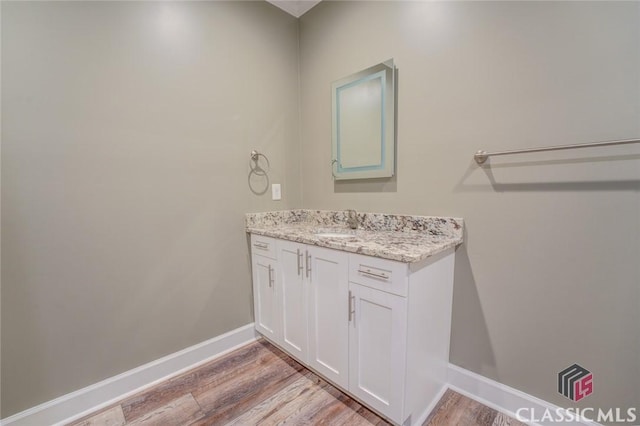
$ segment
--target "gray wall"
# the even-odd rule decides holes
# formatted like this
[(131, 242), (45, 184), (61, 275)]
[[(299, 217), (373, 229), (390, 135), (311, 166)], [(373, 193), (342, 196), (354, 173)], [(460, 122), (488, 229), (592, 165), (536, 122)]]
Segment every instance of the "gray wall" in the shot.
[[(64, 3), (2, 2), (2, 417), (111, 376), (251, 322), (250, 281), (242, 219), (245, 212), (298, 207), (462, 216), (467, 224), (466, 243), (457, 250), (451, 359), (454, 363), (563, 406), (569, 402), (555, 393), (556, 372), (576, 361), (595, 373), (595, 392), (582, 405), (628, 406), (640, 400), (640, 266), (640, 150), (634, 146), (495, 159), (490, 169), (478, 169), (471, 160), (472, 152), (630, 137), (640, 135), (640, 3), (435, 3), (323, 2), (301, 18), (298, 48), (297, 20), (263, 2), (206, 3), (78, 2)], [(398, 176), (392, 180), (333, 184), (330, 171), (330, 82), (392, 56), (399, 67)], [(270, 183), (283, 183), (284, 201), (271, 202), (268, 194), (256, 195), (266, 182), (249, 173), (249, 150), (263, 150), (271, 160)]]
[[(451, 361), (458, 365), (557, 404), (567, 406), (570, 402), (556, 391), (557, 372), (576, 362), (595, 373), (595, 394), (581, 401), (580, 406), (635, 407), (640, 399), (640, 268), (640, 146), (633, 146), (496, 158), (488, 170), (479, 169), (471, 159), (477, 149), (497, 150), (635, 137), (640, 136), (640, 3), (542, 2), (463, 3), (401, 2), (323, 2), (300, 18), (303, 207), (307, 208), (346, 209), (464, 217), (466, 224), (466, 243), (457, 250)], [(397, 179), (372, 183), (333, 183), (330, 172), (331, 131), (330, 82), (392, 57), (399, 69)]]
[[(265, 2), (205, 2), (183, 3), (145, 2), (2, 2), (2, 418), (27, 408), (239, 327), (252, 321), (250, 275), (244, 228), (244, 212), (300, 207), (298, 120), (298, 59), (297, 20)], [(283, 184), (284, 201), (270, 202), (270, 194), (254, 195), (248, 181), (258, 190), (264, 182), (249, 173), (249, 151), (257, 147), (271, 159), (270, 181)]]

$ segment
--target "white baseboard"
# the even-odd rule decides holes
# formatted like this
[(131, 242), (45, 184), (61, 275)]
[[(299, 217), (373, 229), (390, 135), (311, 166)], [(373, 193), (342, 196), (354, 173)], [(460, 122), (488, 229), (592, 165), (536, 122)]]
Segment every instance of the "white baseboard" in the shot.
[(175, 376), (225, 354), (239, 347), (256, 340), (257, 334), (252, 323), (206, 341), (187, 348), (128, 371), (21, 412), (0, 421), (1, 426), (26, 426), (61, 425), (78, 419), (94, 411), (98, 410), (169, 378)]
[[(514, 418), (519, 409), (526, 408), (522, 413), (527, 421), (533, 413), (535, 419), (542, 419), (546, 409), (555, 414), (560, 407), (485, 377), (449, 363), (448, 380), (450, 389), (475, 400), (489, 407), (504, 413)], [(602, 426), (597, 423), (583, 419), (571, 421), (543, 421), (535, 422), (525, 421), (525, 423), (535, 426), (556, 426), (560, 425), (583, 426)], [(553, 417), (558, 420), (558, 415)]]

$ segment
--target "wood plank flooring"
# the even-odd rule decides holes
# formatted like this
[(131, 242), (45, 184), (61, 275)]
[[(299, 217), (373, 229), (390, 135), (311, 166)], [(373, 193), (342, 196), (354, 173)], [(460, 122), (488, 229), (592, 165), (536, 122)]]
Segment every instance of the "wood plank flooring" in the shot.
[(461, 395), (451, 390), (447, 390), (424, 424), (424, 426), (441, 426), (462, 425), (485, 426), (526, 426), (526, 425), (502, 413), (488, 407), (474, 400)]
[[(289, 424), (294, 425), (388, 425), (390, 424), (310, 371), (265, 340), (259, 340), (200, 367), (165, 381), (153, 387), (72, 423), (73, 426), (174, 425), (236, 425), (240, 426)], [(431, 426), (453, 425), (472, 426), (523, 426), (523, 424), (477, 402), (449, 390), (440, 401), (425, 424)]]

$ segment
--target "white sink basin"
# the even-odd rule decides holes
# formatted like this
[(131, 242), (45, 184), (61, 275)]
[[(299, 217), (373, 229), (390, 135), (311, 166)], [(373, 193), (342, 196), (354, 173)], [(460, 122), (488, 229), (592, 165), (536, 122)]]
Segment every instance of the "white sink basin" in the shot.
[(348, 239), (355, 239), (355, 235), (342, 233), (332, 232), (320, 232), (315, 234), (317, 236), (323, 238), (329, 238)]
[(315, 232), (315, 236), (322, 238), (335, 239), (347, 241), (357, 239), (355, 234), (355, 230), (347, 229), (324, 228), (324, 229), (320, 228)]

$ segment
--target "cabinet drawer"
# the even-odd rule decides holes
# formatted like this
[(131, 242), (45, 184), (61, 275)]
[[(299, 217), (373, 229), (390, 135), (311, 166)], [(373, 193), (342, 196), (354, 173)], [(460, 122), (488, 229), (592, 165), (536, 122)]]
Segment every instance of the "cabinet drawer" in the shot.
[(386, 292), (406, 297), (408, 293), (408, 265), (404, 263), (367, 256), (353, 254), (349, 254), (349, 281)]
[(274, 259), (277, 259), (276, 240), (273, 238), (259, 235), (251, 234), (251, 250), (252, 254), (256, 254)]

